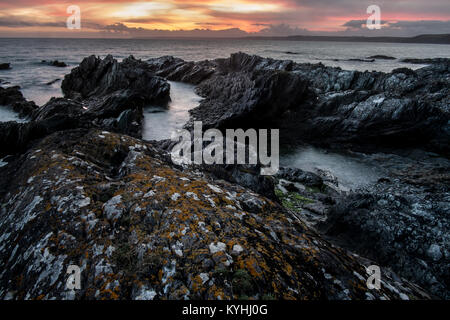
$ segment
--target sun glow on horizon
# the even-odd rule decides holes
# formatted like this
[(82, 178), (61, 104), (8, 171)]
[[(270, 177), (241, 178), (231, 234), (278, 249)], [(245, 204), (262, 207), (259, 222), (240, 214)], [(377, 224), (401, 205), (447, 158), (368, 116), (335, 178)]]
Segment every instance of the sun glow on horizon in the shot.
[[(158, 0), (154, 1), (84, 0), (80, 2), (83, 28), (80, 32), (119, 35), (125, 35), (143, 31), (180, 30), (184, 31), (203, 30), (230, 31), (231, 36), (240, 36), (261, 31), (280, 32), (284, 35), (293, 32), (345, 32), (347, 22), (367, 19), (366, 9), (360, 0), (346, 0), (346, 6), (338, 5), (331, 0), (309, 1), (280, 0), (276, 2), (267, 0)], [(70, 2), (51, 0), (27, 0), (4, 3), (0, 3), (0, 33), (4, 35), (29, 31), (34, 33), (54, 31), (59, 32), (65, 31), (57, 25), (64, 26), (67, 16), (66, 9)], [(434, 4), (433, 10), (421, 4), (419, 0), (410, 0), (412, 4), (405, 5), (398, 2), (382, 6), (382, 20), (387, 21), (407, 21), (409, 25), (403, 24), (397, 29), (384, 25), (391, 31), (398, 31), (402, 28), (407, 28), (415, 33), (428, 31), (426, 29), (418, 29), (413, 22), (422, 22), (423, 27), (434, 28), (431, 32), (446, 33), (446, 22), (450, 27), (450, 15), (444, 0), (428, 0), (430, 4)], [(439, 23), (433, 25), (432, 20)], [(284, 28), (278, 26), (289, 26)]]

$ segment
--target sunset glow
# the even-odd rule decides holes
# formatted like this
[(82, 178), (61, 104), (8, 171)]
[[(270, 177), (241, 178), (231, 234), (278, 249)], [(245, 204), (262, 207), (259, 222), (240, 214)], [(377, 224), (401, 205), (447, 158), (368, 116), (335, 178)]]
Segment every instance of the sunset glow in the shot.
[[(348, 27), (350, 21), (367, 19), (366, 9), (371, 1), (349, 0), (332, 1), (324, 0), (315, 1), (309, 0), (257, 1), (249, 0), (196, 0), (120, 1), (116, 0), (98, 1), (81, 0), (77, 1), (56, 1), (21, 0), (12, 2), (0, 0), (0, 36), (48, 35), (87, 36), (95, 34), (103, 36), (131, 36), (135, 33), (143, 34), (146, 29), (150, 37), (153, 30), (182, 31), (186, 33), (195, 29), (210, 30), (228, 30), (229, 36), (241, 36), (246, 34), (261, 33), (265, 35), (282, 35), (316, 33), (361, 33), (368, 30), (357, 30)], [(410, 1), (378, 1), (382, 11), (382, 19), (388, 22), (384, 31), (388, 33), (416, 33), (430, 28), (429, 33), (442, 33), (449, 26), (450, 10), (446, 0), (434, 0), (426, 1), (414, 0)], [(67, 17), (66, 8), (70, 5), (79, 5), (82, 13), (82, 29), (68, 34), (64, 27)], [(401, 27), (389, 25), (400, 21), (406, 21)]]

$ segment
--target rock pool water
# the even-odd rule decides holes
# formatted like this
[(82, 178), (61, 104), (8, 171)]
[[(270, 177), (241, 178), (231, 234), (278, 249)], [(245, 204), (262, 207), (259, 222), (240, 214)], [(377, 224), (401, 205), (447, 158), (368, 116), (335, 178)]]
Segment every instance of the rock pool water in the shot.
[(183, 127), (183, 125), (189, 120), (189, 110), (197, 106), (202, 98), (194, 92), (194, 86), (192, 85), (176, 82), (169, 82), (171, 87), (170, 91), (171, 101), (168, 109), (158, 107), (150, 106), (144, 109), (143, 140), (159, 140), (170, 139), (172, 132)]

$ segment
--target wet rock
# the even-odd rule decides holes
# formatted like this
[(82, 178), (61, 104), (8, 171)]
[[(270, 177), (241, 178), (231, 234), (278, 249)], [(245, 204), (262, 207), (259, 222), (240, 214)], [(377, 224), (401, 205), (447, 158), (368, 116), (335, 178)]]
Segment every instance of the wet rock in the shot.
[(10, 63), (0, 63), (0, 70), (6, 70), (11, 69)]
[[(394, 146), (420, 146), (442, 153), (449, 152), (448, 124), (450, 119), (449, 65), (445, 60), (413, 72), (405, 69), (398, 69), (391, 73), (347, 71), (318, 64), (302, 64), (237, 53), (226, 59), (219, 59), (194, 63), (168, 57), (148, 61), (151, 69), (175, 80), (198, 83), (197, 92), (205, 98), (198, 107), (191, 111), (190, 125), (195, 120), (201, 120), (208, 127), (220, 128), (241, 126), (246, 127), (265, 128), (269, 127), (280, 128), (281, 139), (285, 144), (304, 142), (335, 144)], [(199, 83), (203, 76), (192, 82), (189, 76), (195, 68), (206, 77)]]
[[(3, 204), (0, 210), (0, 298), (28, 299), (236, 299), (244, 295), (260, 299), (265, 296), (281, 299), (409, 299), (429, 297), (417, 287), (387, 272), (383, 279), (383, 287), (380, 291), (368, 290), (365, 282), (368, 275), (365, 268), (368, 262), (326, 242), (293, 215), (272, 201), (236, 184), (215, 180), (206, 174), (200, 176), (191, 170), (180, 170), (169, 162), (149, 143), (123, 135), (93, 130), (76, 129), (49, 135), (0, 170), (0, 197)], [(80, 265), (82, 276), (81, 290), (71, 291), (66, 288), (68, 265)], [(172, 200), (174, 192), (180, 196)]]
[(31, 101), (27, 101), (23, 96), (18, 86), (11, 87), (5, 88), (0, 87), (0, 105), (9, 107), (19, 114), (20, 117), (29, 117), (38, 107)]
[(413, 58), (404, 58), (406, 59), (402, 59), (401, 62), (415, 64), (448, 64), (450, 63), (450, 59), (448, 58), (427, 58), (423, 59)]
[(138, 99), (147, 104), (166, 102), (169, 100), (169, 93), (170, 87), (167, 81), (153, 74), (146, 63), (135, 59), (131, 56), (125, 59), (120, 63), (109, 54), (104, 60), (93, 56), (84, 59), (78, 67), (72, 69), (71, 73), (65, 76), (62, 85), (62, 89), (66, 98), (74, 98), (85, 99), (93, 97), (97, 98), (110, 94), (120, 92), (129, 96), (136, 100)]
[(327, 221), (322, 224), (320, 229), (328, 235), (336, 237), (347, 244), (349, 249), (367, 257), (375, 259), (383, 266), (391, 268), (400, 275), (420, 285), (433, 294), (444, 299), (448, 299), (450, 295), (448, 279), (449, 274), (450, 226), (448, 217), (450, 213), (449, 164), (443, 166), (439, 164), (433, 167), (422, 163), (417, 166), (406, 165), (388, 180), (381, 181), (377, 184), (352, 193), (339, 199), (337, 205), (330, 209)]

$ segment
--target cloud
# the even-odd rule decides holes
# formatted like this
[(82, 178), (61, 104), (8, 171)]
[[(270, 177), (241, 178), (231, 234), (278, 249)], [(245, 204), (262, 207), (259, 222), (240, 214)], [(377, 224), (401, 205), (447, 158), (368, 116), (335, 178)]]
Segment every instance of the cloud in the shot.
[(368, 30), (366, 27), (366, 20), (349, 20), (341, 26), (347, 27), (346, 33), (350, 33), (354, 31), (364, 32), (368, 35), (375, 35), (398, 36), (409, 36), (423, 34), (445, 34), (449, 33), (450, 27), (450, 20), (445, 21), (439, 20), (402, 21), (381, 21), (382, 26), (380, 30)]

